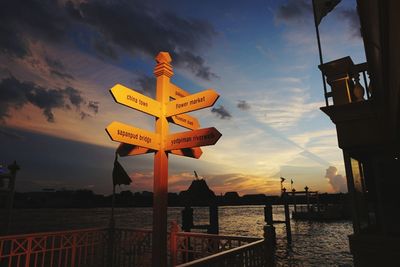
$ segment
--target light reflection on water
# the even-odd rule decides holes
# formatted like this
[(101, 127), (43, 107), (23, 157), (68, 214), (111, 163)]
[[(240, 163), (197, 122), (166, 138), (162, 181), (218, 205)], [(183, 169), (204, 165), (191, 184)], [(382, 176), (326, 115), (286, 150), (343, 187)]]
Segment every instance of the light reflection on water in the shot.
[[(347, 236), (352, 233), (352, 226), (350, 221), (323, 222), (291, 221), (292, 231), (292, 245), (287, 247), (285, 225), (276, 223), (277, 245), (277, 266), (353, 266), (351, 254), (349, 253), (348, 240)], [(98, 208), (94, 209), (28, 209), (14, 210), (11, 233), (28, 233), (44, 231), (57, 231), (71, 229), (102, 227), (108, 227), (110, 215), (110, 208)], [(239, 207), (219, 207), (220, 234), (262, 237), (265, 224), (263, 206), (243, 206)], [(152, 208), (117, 208), (115, 212), (116, 226), (126, 228), (151, 228), (152, 222)], [(208, 208), (194, 208), (195, 224), (208, 224)], [(181, 219), (180, 212), (183, 208), (168, 208), (168, 221), (177, 220), (180, 225)], [(275, 220), (284, 220), (283, 207), (274, 207), (273, 211)]]

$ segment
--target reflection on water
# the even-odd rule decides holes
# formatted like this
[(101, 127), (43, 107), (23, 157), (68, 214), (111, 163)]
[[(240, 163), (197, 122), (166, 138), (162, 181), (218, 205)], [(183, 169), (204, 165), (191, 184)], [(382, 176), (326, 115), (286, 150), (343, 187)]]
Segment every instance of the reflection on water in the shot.
[[(352, 233), (352, 224), (348, 221), (326, 222), (317, 222), (295, 221), (291, 220), (293, 245), (287, 246), (285, 238), (286, 234), (284, 224), (276, 224), (277, 242), (277, 266), (353, 266), (351, 254), (349, 253), (348, 240), (347, 236)], [(107, 227), (109, 222), (110, 208), (99, 208), (97, 209), (28, 209), (14, 210), (13, 217), (12, 233), (27, 233), (45, 231), (57, 231), (71, 229), (102, 227)], [(262, 236), (264, 223), (263, 206), (244, 206), (240, 207), (219, 207), (220, 234), (251, 236)], [(130, 228), (151, 228), (152, 222), (152, 208), (117, 208), (115, 214), (117, 227)], [(195, 224), (206, 224), (208, 220), (208, 208), (194, 208)], [(180, 214), (181, 208), (168, 208), (168, 221), (181, 221)], [(275, 206), (273, 211), (275, 220), (284, 220), (283, 208)]]

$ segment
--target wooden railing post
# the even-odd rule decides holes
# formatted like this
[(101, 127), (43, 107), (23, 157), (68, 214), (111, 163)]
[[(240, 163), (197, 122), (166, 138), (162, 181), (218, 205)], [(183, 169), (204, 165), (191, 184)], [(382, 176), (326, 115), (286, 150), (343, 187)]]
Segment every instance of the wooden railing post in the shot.
[[(25, 263), (25, 267), (29, 267), (30, 265), (30, 258), (32, 251), (32, 241), (33, 237), (28, 237), (27, 240), (26, 254)], [(18, 242), (17, 240), (16, 242)]]
[(276, 238), (275, 227), (272, 225), (265, 225), (264, 228), (264, 234), (265, 254), (265, 260), (266, 266), (274, 266), (275, 260), (275, 252)]
[(72, 240), (71, 257), (71, 265), (69, 266), (74, 267), (75, 267), (76, 256), (77, 242), (77, 235), (78, 234), (74, 233), (72, 235)]
[(108, 239), (105, 240), (107, 244), (105, 244), (107, 248), (107, 252), (106, 250), (107, 256), (107, 266), (109, 267), (113, 267), (114, 263), (114, 258), (115, 258), (114, 254), (115, 248), (114, 250), (115, 240), (115, 225), (113, 219), (110, 224), (110, 226), (108, 230)]
[(170, 254), (171, 266), (176, 266), (177, 264), (177, 234), (179, 230), (179, 227), (176, 221), (172, 221), (171, 223), (170, 232)]

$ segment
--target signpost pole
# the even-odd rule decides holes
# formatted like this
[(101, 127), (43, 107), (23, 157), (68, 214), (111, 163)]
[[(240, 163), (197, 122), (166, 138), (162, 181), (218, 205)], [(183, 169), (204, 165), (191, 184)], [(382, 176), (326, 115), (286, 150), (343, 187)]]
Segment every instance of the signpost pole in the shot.
[(168, 155), (165, 149), (165, 145), (164, 138), (168, 136), (168, 122), (165, 116), (166, 109), (166, 105), (169, 100), (169, 94), (170, 78), (173, 74), (171, 63), (171, 59), (168, 53), (164, 52), (160, 52), (156, 58), (157, 64), (155, 68), (154, 73), (157, 81), (156, 86), (156, 100), (160, 102), (161, 106), (161, 114), (159, 118), (156, 118), (155, 126), (156, 134), (160, 134), (160, 149), (155, 152), (154, 161), (154, 178), (153, 215), (153, 225), (152, 248), (152, 267), (167, 267), (167, 207), (168, 185)]

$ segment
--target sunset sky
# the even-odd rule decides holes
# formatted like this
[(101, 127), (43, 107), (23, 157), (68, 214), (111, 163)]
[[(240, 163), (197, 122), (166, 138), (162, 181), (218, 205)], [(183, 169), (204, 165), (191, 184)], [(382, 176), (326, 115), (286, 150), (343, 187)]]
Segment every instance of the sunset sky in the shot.
[[(110, 140), (104, 129), (110, 123), (115, 120), (148, 130), (154, 131), (154, 118), (114, 102), (108, 90), (118, 82), (151, 97), (155, 96), (154, 57), (162, 50), (171, 54), (174, 71), (173, 82), (192, 94), (212, 87), (221, 95), (215, 106), (189, 114), (198, 118), (202, 127), (216, 127), (223, 135), (216, 145), (203, 148), (203, 156), (198, 160), (169, 155), (169, 192), (178, 192), (189, 187), (195, 169), (217, 194), (238, 190), (240, 195), (254, 193), (278, 194), (281, 176), (288, 178), (285, 185), (288, 189), (292, 178), (296, 189), (309, 188), (323, 192), (345, 191), (343, 158), (337, 142), (334, 124), (319, 108), (325, 105), (321, 77), (318, 67), (319, 60), (310, 0), (264, 1), (96, 1), (86, 0), (60, 1), (7, 0), (0, 3), (0, 163), (4, 166), (16, 159), (21, 168), (17, 176), (17, 191), (38, 191), (44, 188), (67, 189), (90, 189), (98, 193), (110, 194), (112, 187), (111, 175), (115, 148), (119, 145)], [(340, 3), (320, 24), (320, 30), (324, 62), (350, 55), (355, 63), (365, 62), (365, 57), (354, 0), (348, 0)], [(153, 173), (153, 154), (120, 159), (133, 180), (131, 186), (121, 186), (119, 190), (152, 191)], [(187, 131), (183, 128), (172, 126), (172, 132)]]

